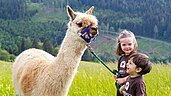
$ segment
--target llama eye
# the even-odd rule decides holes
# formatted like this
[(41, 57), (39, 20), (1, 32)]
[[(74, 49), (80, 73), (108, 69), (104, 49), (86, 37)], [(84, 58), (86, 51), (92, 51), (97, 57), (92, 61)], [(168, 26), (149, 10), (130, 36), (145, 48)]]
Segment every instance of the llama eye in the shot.
[(84, 26), (83, 25), (82, 22), (76, 24), (80, 27)]
[(96, 31), (98, 29), (94, 28), (91, 28), (91, 29)]

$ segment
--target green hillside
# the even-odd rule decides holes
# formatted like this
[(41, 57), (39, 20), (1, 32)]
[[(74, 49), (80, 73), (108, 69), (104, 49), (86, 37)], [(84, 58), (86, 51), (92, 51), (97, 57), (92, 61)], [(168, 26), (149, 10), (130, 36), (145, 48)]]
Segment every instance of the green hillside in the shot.
[[(165, 42), (171, 42), (171, 26), (170, 1), (156, 0), (152, 0), (148, 1), (144, 0), (114, 0), (107, 2), (103, 0), (86, 1), (70, 0), (5, 0), (7, 1), (1, 0), (0, 3), (0, 19), (0, 49), (8, 51), (6, 54), (14, 54), (11, 56), (7, 56), (12, 59), (6, 61), (10, 61), (14, 59), (14, 55), (16, 56), (22, 52), (22, 51), (32, 47), (43, 49), (54, 55), (56, 54), (63, 39), (67, 28), (67, 23), (69, 19), (66, 12), (66, 6), (69, 5), (76, 11), (84, 12), (86, 10), (91, 6), (95, 7), (93, 14), (96, 16), (99, 22), (100, 36), (96, 39), (97, 42), (93, 42), (93, 46), (98, 55), (106, 61), (115, 61), (118, 57), (114, 55), (115, 37), (121, 29), (126, 29), (130, 30), (135, 33), (136, 36), (143, 36), (141, 37), (137, 37), (139, 45), (139, 51), (147, 54), (151, 56), (152, 60), (156, 62), (163, 62), (165, 63), (170, 62), (171, 58), (170, 52), (170, 44)], [(43, 46), (47, 42), (52, 46), (48, 46), (50, 50), (49, 50)], [(5, 53), (3, 52), (0, 50), (0, 53)], [(116, 35), (109, 35), (114, 34)], [(147, 37), (149, 38), (142, 38)]]
[[(170, 57), (171, 51), (171, 44), (169, 43), (164, 42), (159, 40), (152, 39), (139, 36), (136, 36), (136, 37), (138, 44), (138, 52), (142, 52), (150, 56), (151, 60), (155, 62), (159, 62), (166, 63), (171, 62), (171, 55)], [(96, 53), (97, 54), (102, 58), (105, 60), (109, 61), (114, 60), (114, 61), (117, 60), (118, 56), (116, 56), (114, 52), (116, 44), (117, 33), (112, 35), (108, 34), (100, 34), (96, 39), (93, 43), (92, 41), (92, 46)]]

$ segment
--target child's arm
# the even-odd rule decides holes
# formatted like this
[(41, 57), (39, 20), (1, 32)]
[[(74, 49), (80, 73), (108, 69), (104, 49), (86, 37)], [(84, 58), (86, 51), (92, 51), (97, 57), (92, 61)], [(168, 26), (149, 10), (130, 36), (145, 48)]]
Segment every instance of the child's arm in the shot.
[(120, 84), (118, 85), (125, 83), (128, 77), (128, 76), (121, 78), (117, 78), (116, 80), (117, 84)]
[(121, 88), (119, 90), (121, 94), (125, 94), (125, 85), (121, 86)]

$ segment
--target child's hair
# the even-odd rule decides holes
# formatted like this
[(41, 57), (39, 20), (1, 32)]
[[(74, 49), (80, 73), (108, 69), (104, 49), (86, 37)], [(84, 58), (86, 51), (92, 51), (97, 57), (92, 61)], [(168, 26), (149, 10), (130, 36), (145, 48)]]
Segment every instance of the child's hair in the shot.
[(133, 39), (134, 45), (134, 49), (132, 53), (136, 52), (138, 47), (137, 41), (133, 32), (125, 30), (123, 30), (118, 37), (116, 48), (116, 53), (115, 51), (116, 55), (120, 56), (125, 53), (123, 51), (121, 48), (120, 41), (120, 39), (130, 37), (134, 38)]
[(143, 75), (150, 72), (152, 68), (152, 63), (150, 61), (149, 57), (146, 55), (142, 53), (135, 53), (131, 55), (130, 54), (129, 59), (132, 58), (134, 59), (132, 59), (134, 64), (135, 64), (137, 68), (141, 68), (142, 70), (137, 74)]

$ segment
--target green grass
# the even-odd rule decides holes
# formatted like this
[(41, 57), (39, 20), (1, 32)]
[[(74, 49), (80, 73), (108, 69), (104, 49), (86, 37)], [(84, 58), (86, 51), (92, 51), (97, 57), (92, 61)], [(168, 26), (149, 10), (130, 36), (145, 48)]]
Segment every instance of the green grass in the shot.
[[(78, 71), (71, 86), (68, 96), (115, 96), (116, 89), (114, 85), (114, 81), (113, 76), (102, 64), (89, 62), (84, 62), (82, 61), (78, 69)], [(149, 74), (143, 76), (145, 80), (147, 91), (148, 96), (171, 96), (171, 74), (170, 76), (171, 70), (171, 64), (165, 65), (158, 64), (154, 64), (152, 70)], [(0, 96), (15, 96), (14, 93), (12, 84), (11, 71), (11, 64), (10, 62), (6, 62), (0, 61)], [(116, 68), (116, 64), (108, 64), (110, 68)]]
[(54, 21), (63, 22), (67, 22), (68, 18), (67, 20), (66, 14), (65, 16), (62, 12), (59, 11), (55, 13), (51, 12), (45, 14), (41, 12), (37, 13), (36, 15), (32, 17), (32, 21), (37, 22), (41, 22)]
[(171, 70), (171, 65), (162, 65), (156, 64), (158, 65), (154, 65), (152, 70), (151, 73), (144, 76), (145, 78), (145, 82), (147, 87), (147, 91), (149, 95), (150, 96), (171, 96), (171, 74), (170, 76)]
[(0, 61), (0, 96), (14, 96), (14, 92), (12, 84), (12, 78), (11, 73), (12, 75), (11, 70), (11, 62), (6, 62)]
[(106, 69), (100, 64), (95, 63), (81, 62), (81, 64), (76, 75), (72, 84), (69, 92), (69, 96), (113, 96), (115, 93), (115, 89), (113, 75)]
[[(86, 62), (82, 62), (77, 74), (73, 82), (69, 92), (69, 96), (115, 96), (116, 89), (114, 85), (114, 81), (113, 76), (104, 66), (100, 64), (92, 63), (90, 64)], [(148, 74), (144, 75), (147, 91), (148, 96), (171, 96), (171, 84), (170, 79), (171, 81), (171, 75), (169, 75), (171, 72), (171, 65), (167, 65), (155, 64), (153, 67), (152, 71)], [(109, 66), (112, 68), (116, 68), (116, 66), (110, 64)]]
[(44, 22), (55, 21), (62, 22), (66, 22), (68, 21), (67, 16), (66, 10), (59, 9), (57, 10), (54, 8), (50, 8), (43, 5), (43, 3), (34, 3), (28, 2), (27, 5), (27, 11), (32, 11), (36, 10), (39, 11), (30, 19), (34, 22)]
[(28, 4), (27, 2), (27, 11), (37, 10), (41, 10), (42, 6), (43, 8), (43, 3), (33, 3), (29, 2)]

